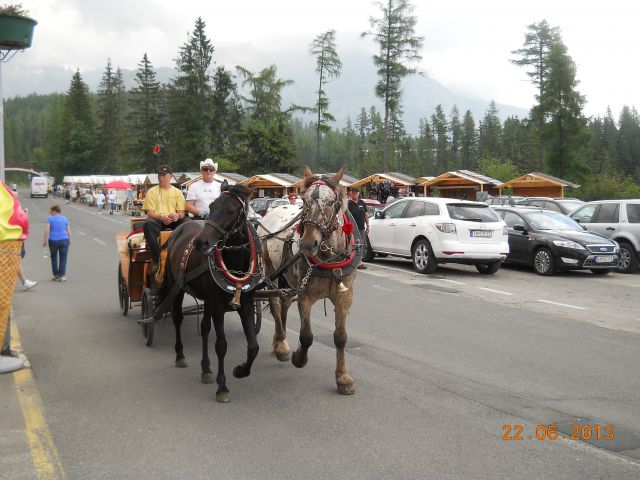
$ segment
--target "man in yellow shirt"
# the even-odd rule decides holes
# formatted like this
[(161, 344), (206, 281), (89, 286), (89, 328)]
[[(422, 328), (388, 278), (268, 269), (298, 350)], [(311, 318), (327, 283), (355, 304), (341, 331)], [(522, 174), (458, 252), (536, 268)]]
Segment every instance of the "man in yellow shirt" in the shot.
[(185, 199), (183, 193), (177, 188), (171, 185), (172, 172), (168, 165), (161, 165), (158, 170), (158, 177), (159, 185), (152, 188), (147, 192), (142, 209), (146, 211), (148, 217), (144, 224), (143, 230), (146, 242), (150, 249), (153, 261), (153, 265), (156, 271), (159, 263), (160, 253), (159, 237), (162, 230), (172, 229), (176, 228), (185, 221)]

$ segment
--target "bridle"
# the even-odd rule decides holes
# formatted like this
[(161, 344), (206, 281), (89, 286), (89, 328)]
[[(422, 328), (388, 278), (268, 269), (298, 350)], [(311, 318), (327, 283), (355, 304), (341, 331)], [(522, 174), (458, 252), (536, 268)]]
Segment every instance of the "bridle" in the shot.
[(230, 195), (239, 201), (242, 206), (242, 210), (231, 227), (232, 228), (226, 229), (214, 221), (210, 219), (205, 220), (205, 228), (208, 227), (212, 228), (217, 231), (222, 235), (222, 238), (216, 242), (216, 247), (224, 246), (229, 239), (234, 235), (242, 232), (243, 228), (246, 224), (247, 218), (247, 205), (243, 199), (237, 195), (228, 191), (224, 191), (220, 195)]
[(315, 187), (311, 194), (311, 199), (317, 201), (319, 198), (319, 190), (322, 186), (330, 188), (333, 194), (334, 198), (331, 204), (333, 207), (333, 212), (327, 219), (326, 208), (320, 208), (320, 220), (312, 219), (308, 217), (311, 207), (306, 201), (302, 211), (300, 225), (300, 235), (302, 236), (306, 225), (311, 225), (320, 231), (322, 236), (322, 241), (327, 240), (332, 233), (336, 230), (338, 222), (338, 214), (341, 208), (341, 204), (335, 187), (324, 177), (316, 177), (314, 181), (308, 186), (307, 191), (313, 187)]

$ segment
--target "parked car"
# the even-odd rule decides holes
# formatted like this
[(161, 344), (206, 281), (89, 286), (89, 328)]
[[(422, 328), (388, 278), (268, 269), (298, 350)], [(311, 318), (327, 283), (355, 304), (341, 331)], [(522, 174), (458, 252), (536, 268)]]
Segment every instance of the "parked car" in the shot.
[(589, 230), (616, 241), (620, 247), (621, 256), (618, 271), (622, 273), (631, 273), (637, 271), (640, 257), (640, 198), (630, 200), (605, 200), (589, 202), (569, 216)]
[[(287, 205), (290, 205), (289, 199), (285, 198), (279, 198), (281, 199), (276, 199), (272, 202), (271, 202), (264, 215), (262, 216), (266, 215), (274, 209), (274, 208)], [(297, 200), (296, 198), (296, 206), (301, 206), (304, 204), (303, 203), (302, 199), (298, 198)]]
[(519, 205), (523, 205), (537, 207), (543, 209), (559, 212), (568, 215), (584, 204), (586, 202), (573, 198), (561, 198), (539, 197), (526, 197), (526, 198), (519, 200), (514, 204)]
[(280, 200), (281, 199), (266, 197), (258, 197), (250, 201), (249, 205), (253, 208), (255, 212), (263, 216), (266, 214), (267, 210), (273, 201)]
[(595, 274), (607, 274), (618, 266), (620, 251), (617, 243), (597, 234), (587, 231), (578, 223), (561, 213), (542, 209), (510, 207), (495, 207), (496, 212), (503, 218), (508, 228), (509, 236), (509, 254), (505, 262), (531, 265), (538, 275), (552, 275), (560, 270), (589, 269)]
[(496, 196), (492, 197), (489, 197), (486, 201), (487, 204), (492, 205), (515, 205), (519, 201), (525, 200), (527, 197), (517, 196)]
[(493, 274), (498, 271), (502, 262), (509, 252), (506, 227), (501, 218), (485, 203), (471, 202), (454, 199), (426, 197), (400, 199), (376, 213), (370, 223), (368, 251), (365, 260), (371, 262), (376, 254), (398, 256), (412, 259), (415, 270), (420, 273), (434, 273), (438, 264), (451, 263), (475, 265), (479, 272), (485, 274)]
[(385, 205), (375, 199), (369, 199), (363, 198), (362, 200), (366, 205), (369, 218), (371, 219), (374, 217), (375, 213), (376, 212), (383, 209)]

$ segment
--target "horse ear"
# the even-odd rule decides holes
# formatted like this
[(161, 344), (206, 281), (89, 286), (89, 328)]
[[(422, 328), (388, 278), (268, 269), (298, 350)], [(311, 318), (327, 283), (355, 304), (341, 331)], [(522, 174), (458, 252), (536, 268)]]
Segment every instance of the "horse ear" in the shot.
[(228, 191), (229, 189), (229, 183), (226, 179), (222, 182), (221, 187), (221, 191)]
[(304, 173), (305, 178), (309, 178), (313, 176), (313, 173), (310, 168), (306, 165), (305, 164)]
[(341, 167), (339, 171), (334, 175), (333, 180), (336, 185), (338, 185), (343, 176), (344, 172), (344, 167), (345, 166)]

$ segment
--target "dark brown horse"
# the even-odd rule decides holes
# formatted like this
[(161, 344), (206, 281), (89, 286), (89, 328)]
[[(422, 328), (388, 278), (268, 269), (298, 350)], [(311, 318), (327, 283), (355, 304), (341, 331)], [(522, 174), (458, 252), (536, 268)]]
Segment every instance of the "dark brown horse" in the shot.
[(202, 383), (210, 383), (214, 380), (208, 352), (208, 339), (212, 321), (216, 336), (215, 349), (218, 361), (216, 401), (227, 403), (230, 399), (224, 368), (224, 360), (227, 348), (224, 326), (224, 316), (233, 300), (240, 317), (247, 342), (247, 355), (246, 362), (234, 368), (233, 375), (237, 378), (248, 377), (259, 348), (254, 327), (255, 317), (253, 288), (257, 282), (257, 257), (256, 250), (259, 246), (247, 219), (247, 201), (251, 192), (246, 186), (237, 185), (229, 188), (224, 181), (222, 188), (222, 193), (210, 206), (209, 218), (205, 221), (193, 221), (183, 224), (173, 232), (169, 240), (165, 277), (162, 296), (172, 298), (171, 309), (176, 335), (176, 367), (186, 367), (187, 363), (183, 350), (180, 329), (183, 317), (182, 303), (185, 292), (205, 302), (201, 326), (202, 344), (201, 377)]
[[(345, 357), (345, 346), (347, 342), (346, 322), (353, 299), (353, 285), (361, 256), (359, 232), (347, 218), (347, 204), (343, 187), (338, 185), (343, 173), (343, 168), (332, 177), (314, 176), (309, 168), (305, 167), (304, 185), (301, 194), (304, 203), (302, 210), (285, 207), (276, 208), (261, 222), (267, 232), (280, 232), (277, 236), (265, 237), (262, 248), (266, 275), (271, 275), (285, 262), (299, 251), (303, 255), (282, 274), (287, 284), (298, 292), (298, 307), (301, 324), (299, 337), (300, 345), (291, 358), (292, 364), (300, 369), (306, 365), (308, 358), (308, 351), (313, 341), (310, 319), (312, 306), (318, 299), (329, 298), (335, 307), (335, 319), (334, 342), (337, 354), (335, 376), (338, 393), (347, 395), (355, 393), (355, 383), (348, 373)], [(286, 336), (287, 313), (292, 301), (290, 297), (269, 299), (271, 312), (275, 322), (273, 345), (276, 356), (280, 361), (287, 361), (291, 355)], [(300, 224), (292, 224), (293, 219), (301, 213)]]

